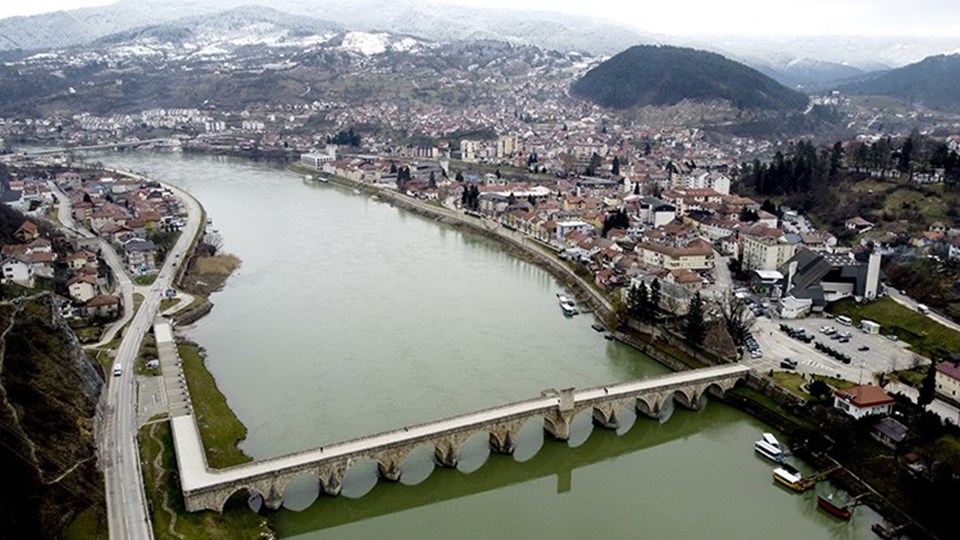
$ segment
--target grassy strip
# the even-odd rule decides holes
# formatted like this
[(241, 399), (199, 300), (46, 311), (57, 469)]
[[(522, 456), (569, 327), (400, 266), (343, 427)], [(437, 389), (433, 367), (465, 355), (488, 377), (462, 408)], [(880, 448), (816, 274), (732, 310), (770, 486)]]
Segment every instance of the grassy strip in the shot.
[(176, 305), (181, 302), (180, 298), (165, 298), (161, 301), (159, 311), (162, 313)]
[(902, 340), (910, 344), (915, 352), (930, 358), (941, 357), (954, 351), (960, 350), (960, 333), (940, 324), (927, 316), (906, 307), (889, 298), (884, 298), (865, 304), (858, 304), (850, 299), (837, 302), (829, 308), (834, 315), (847, 315), (857, 324), (864, 319), (872, 320), (882, 325), (882, 333), (887, 334), (895, 334)]
[(135, 277), (133, 281), (139, 285), (152, 285), (157, 278), (157, 274), (152, 274), (148, 275), (144, 275)]
[(908, 386), (920, 389), (922, 381), (926, 375), (927, 368), (914, 368), (916, 369), (911, 369), (894, 372), (894, 374), (900, 382)]
[(266, 520), (242, 505), (229, 504), (223, 513), (207, 512), (190, 513), (186, 511), (175, 472), (177, 467), (170, 426), (166, 421), (141, 428), (139, 436), (143, 472), (155, 538), (160, 539), (203, 538), (208, 539), (258, 538), (263, 533), (268, 532)]
[(208, 463), (213, 468), (223, 468), (252, 461), (252, 458), (237, 448), (237, 444), (246, 437), (247, 430), (230, 408), (225, 397), (218, 389), (214, 378), (205, 367), (203, 350), (195, 343), (180, 343), (178, 348), (205, 451)]

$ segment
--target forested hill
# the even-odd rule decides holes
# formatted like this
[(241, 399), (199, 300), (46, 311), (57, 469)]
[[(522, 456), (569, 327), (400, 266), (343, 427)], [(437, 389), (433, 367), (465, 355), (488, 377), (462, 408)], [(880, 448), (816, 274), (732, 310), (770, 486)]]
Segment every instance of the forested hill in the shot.
[(872, 78), (844, 85), (839, 88), (842, 92), (851, 94), (891, 96), (909, 102), (937, 109), (954, 112), (960, 111), (960, 54), (931, 56), (919, 62), (896, 69), (884, 72)]
[(806, 106), (808, 99), (806, 95), (785, 87), (754, 69), (728, 59), (718, 54), (686, 48), (642, 45), (630, 48), (593, 68), (571, 86), (571, 94), (594, 102), (603, 106), (621, 109), (637, 106), (670, 106), (685, 100), (700, 102), (724, 99), (740, 109), (762, 109), (780, 111), (798, 110)]

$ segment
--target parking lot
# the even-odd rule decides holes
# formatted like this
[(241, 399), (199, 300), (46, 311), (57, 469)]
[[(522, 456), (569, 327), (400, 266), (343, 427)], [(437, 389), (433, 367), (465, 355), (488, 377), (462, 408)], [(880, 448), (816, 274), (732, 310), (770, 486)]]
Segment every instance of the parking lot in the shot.
[[(797, 361), (796, 371), (833, 376), (856, 382), (871, 382), (874, 373), (906, 369), (916, 366), (917, 358), (902, 342), (892, 341), (883, 335), (883, 328), (878, 335), (867, 334), (855, 327), (839, 325), (835, 320), (824, 318), (809, 318), (796, 320), (770, 319), (761, 316), (755, 323), (752, 333), (763, 353), (761, 358), (752, 358), (746, 353), (744, 363), (763, 371), (782, 370), (780, 364), (786, 357)], [(814, 336), (810, 343), (791, 337), (780, 329), (780, 323), (794, 329), (804, 329), (807, 336)], [(832, 326), (838, 333), (849, 332), (851, 336), (848, 342), (843, 343), (819, 331), (823, 326)], [(851, 359), (849, 365), (816, 348), (818, 342)], [(869, 350), (859, 350), (865, 347)]]

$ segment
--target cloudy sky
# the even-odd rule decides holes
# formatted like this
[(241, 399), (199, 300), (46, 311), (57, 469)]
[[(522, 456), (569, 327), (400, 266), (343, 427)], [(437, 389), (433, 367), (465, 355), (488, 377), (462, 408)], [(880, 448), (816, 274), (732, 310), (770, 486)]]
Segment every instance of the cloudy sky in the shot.
[[(672, 35), (728, 34), (737, 35), (878, 35), (953, 36), (960, 34), (960, 12), (953, 0), (645, 0), (425, 0), (437, 4), (450, 3), (470, 6), (557, 11), (611, 20), (647, 31)], [(0, 18), (112, 3), (117, 0), (3, 0), (0, 4)], [(250, 3), (270, 4), (261, 0), (251, 0)]]

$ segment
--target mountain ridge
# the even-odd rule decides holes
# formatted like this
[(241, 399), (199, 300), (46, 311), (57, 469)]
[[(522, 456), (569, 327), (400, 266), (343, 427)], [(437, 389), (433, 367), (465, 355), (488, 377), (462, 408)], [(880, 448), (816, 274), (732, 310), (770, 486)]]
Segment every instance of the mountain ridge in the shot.
[(785, 87), (756, 70), (715, 53), (680, 47), (639, 45), (626, 50), (595, 67), (571, 85), (571, 95), (585, 99), (603, 106), (619, 109), (648, 106), (670, 106), (686, 100), (702, 103), (713, 100), (725, 100), (740, 109), (764, 109), (780, 111), (797, 110), (806, 106), (808, 99), (805, 95)]

